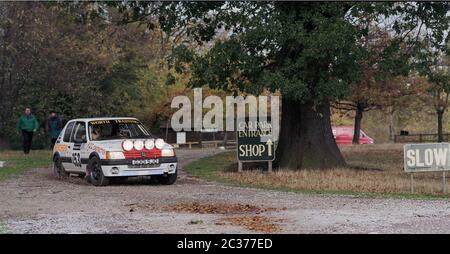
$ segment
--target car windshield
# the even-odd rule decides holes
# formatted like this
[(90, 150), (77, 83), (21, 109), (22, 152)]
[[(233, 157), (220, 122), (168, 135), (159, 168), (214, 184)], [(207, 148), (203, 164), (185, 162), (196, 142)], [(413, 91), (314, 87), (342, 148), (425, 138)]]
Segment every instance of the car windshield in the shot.
[(115, 119), (113, 120), (98, 120), (89, 122), (89, 134), (91, 140), (109, 140), (118, 139), (141, 138), (154, 138), (145, 128), (139, 121), (132, 119)]

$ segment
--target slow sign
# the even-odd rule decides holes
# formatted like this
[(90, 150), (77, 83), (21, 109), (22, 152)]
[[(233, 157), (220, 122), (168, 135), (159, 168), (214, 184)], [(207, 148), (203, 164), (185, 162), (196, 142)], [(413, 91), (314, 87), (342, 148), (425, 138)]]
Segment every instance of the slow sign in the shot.
[(450, 170), (450, 143), (429, 143), (427, 144), (408, 144), (404, 146), (404, 171), (412, 173), (416, 172), (439, 171), (445, 171)]

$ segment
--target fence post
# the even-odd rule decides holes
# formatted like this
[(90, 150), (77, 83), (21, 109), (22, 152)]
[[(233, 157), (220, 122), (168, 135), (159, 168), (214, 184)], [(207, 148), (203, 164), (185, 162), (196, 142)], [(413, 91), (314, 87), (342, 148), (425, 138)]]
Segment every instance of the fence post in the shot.
[(423, 142), (422, 141), (422, 134), (419, 134), (419, 143)]
[(443, 171), (442, 186), (442, 191), (445, 195), (447, 193), (446, 186), (446, 176), (445, 171)]
[(199, 142), (199, 147), (202, 148), (203, 148), (203, 143), (202, 142), (203, 136), (201, 131), (198, 132)]

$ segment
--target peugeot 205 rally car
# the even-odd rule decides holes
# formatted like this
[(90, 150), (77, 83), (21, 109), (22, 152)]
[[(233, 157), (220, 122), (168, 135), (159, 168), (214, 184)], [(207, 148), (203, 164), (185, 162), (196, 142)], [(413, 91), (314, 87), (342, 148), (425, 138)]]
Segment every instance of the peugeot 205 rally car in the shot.
[(173, 184), (177, 177), (177, 159), (173, 147), (159, 138), (155, 138), (136, 118), (90, 118), (86, 119), (75, 119), (68, 122), (63, 129), (56, 142), (53, 150), (54, 174), (60, 178), (66, 177), (70, 173), (75, 173), (83, 176), (95, 186), (103, 186), (108, 184), (111, 178), (119, 178), (139, 176), (148, 176), (155, 177), (161, 184)]

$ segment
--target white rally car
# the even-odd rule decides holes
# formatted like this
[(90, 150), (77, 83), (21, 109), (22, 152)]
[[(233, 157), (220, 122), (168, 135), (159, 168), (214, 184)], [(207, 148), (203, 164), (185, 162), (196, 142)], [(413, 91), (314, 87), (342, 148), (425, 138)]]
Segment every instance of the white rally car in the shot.
[(108, 184), (110, 179), (114, 177), (121, 178), (139, 176), (150, 176), (157, 179), (161, 184), (173, 184), (177, 177), (177, 159), (174, 149), (162, 139), (156, 138), (146, 130), (144, 126), (135, 118), (88, 118), (86, 119), (75, 119), (68, 122), (63, 129), (57, 140), (53, 150), (54, 174), (60, 178), (66, 177), (70, 173), (75, 173), (83, 176), (95, 186), (103, 186)]

